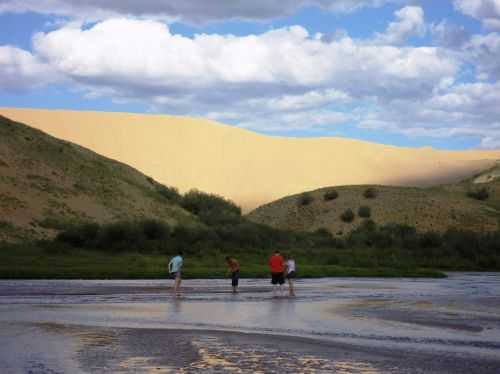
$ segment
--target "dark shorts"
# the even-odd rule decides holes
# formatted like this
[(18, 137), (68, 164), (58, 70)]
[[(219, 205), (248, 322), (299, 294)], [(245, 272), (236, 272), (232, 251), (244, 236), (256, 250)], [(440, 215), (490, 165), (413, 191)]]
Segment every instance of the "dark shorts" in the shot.
[(179, 278), (180, 280), (181, 276), (181, 271), (177, 271), (179, 272), (174, 272), (170, 273), (171, 278), (173, 279), (177, 279)]
[(231, 273), (232, 286), (234, 287), (238, 286), (240, 274), (239, 270)]
[(295, 271), (293, 271), (289, 273), (286, 276), (287, 279), (293, 279), (297, 277), (295, 276), (297, 276)]
[(285, 280), (284, 277), (284, 273), (273, 273), (271, 274), (272, 276), (271, 282), (273, 285), (280, 284), (280, 285), (284, 284)]

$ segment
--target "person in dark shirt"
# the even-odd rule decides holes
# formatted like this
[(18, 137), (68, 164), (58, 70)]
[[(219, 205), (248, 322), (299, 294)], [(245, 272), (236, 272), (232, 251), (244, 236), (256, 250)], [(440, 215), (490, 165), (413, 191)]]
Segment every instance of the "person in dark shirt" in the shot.
[(238, 289), (240, 272), (240, 266), (238, 261), (234, 258), (227, 256), (226, 259), (227, 264), (231, 273), (232, 286), (232, 290), (233, 294), (234, 294), (238, 293)]

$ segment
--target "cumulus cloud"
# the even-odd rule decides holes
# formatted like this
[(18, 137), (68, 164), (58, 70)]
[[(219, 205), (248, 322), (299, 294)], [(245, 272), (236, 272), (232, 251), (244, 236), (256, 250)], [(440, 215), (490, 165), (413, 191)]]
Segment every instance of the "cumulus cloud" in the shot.
[(9, 46), (0, 46), (0, 89), (9, 92), (23, 92), (33, 88), (56, 80), (56, 76), (50, 66), (44, 63), (31, 53), (15, 47)]
[(403, 47), (384, 45), (353, 39), (346, 35), (327, 41), (320, 35), (310, 35), (307, 30), (299, 26), (277, 29), (258, 35), (243, 36), (203, 34), (188, 37), (172, 33), (164, 23), (149, 20), (110, 19), (98, 23), (89, 28), (67, 26), (51, 32), (37, 34), (33, 39), (34, 53), (60, 74), (84, 89), (89, 97), (110, 96), (117, 102), (140, 100), (149, 102), (155, 111), (203, 116), (251, 128), (270, 131), (320, 128), (348, 122), (356, 123), (358, 117), (347, 113), (364, 101), (369, 101), (375, 105), (387, 105), (395, 99), (420, 100), (455, 75), (458, 68), (458, 60), (436, 47)]
[(480, 20), (485, 27), (495, 29), (500, 29), (500, 0), (454, 0), (455, 8), (467, 15)]
[(479, 80), (496, 80), (500, 79), (500, 33), (495, 32), (484, 35), (481, 34), (473, 35), (463, 48), (465, 56), (475, 67)]
[(445, 86), (440, 90), (436, 90), (431, 97), (424, 100), (413, 101), (401, 100), (395, 100), (389, 105), (383, 106), (374, 111), (365, 111), (361, 113), (359, 121), (360, 127), (372, 130), (381, 130), (411, 136), (446, 138), (457, 136), (465, 136), (479, 138), (481, 147), (494, 148), (500, 141), (500, 91), (500, 82), (494, 83), (464, 83)]
[(424, 18), (424, 12), (422, 8), (417, 6), (407, 6), (395, 12), (396, 21), (391, 22), (384, 33), (377, 33), (375, 39), (375, 43), (386, 44), (392, 44), (399, 45), (404, 43), (410, 36), (424, 36), (426, 31), (426, 26)]
[(236, 91), (250, 95), (260, 95), (264, 92), (274, 95), (284, 92), (300, 94), (319, 88), (327, 88), (334, 84), (336, 89), (353, 96), (390, 95), (399, 96), (417, 96), (431, 90), (435, 84), (445, 76), (453, 76), (457, 68), (455, 61), (440, 52), (437, 48), (427, 47), (417, 48), (369, 45), (346, 37), (328, 43), (309, 35), (305, 28), (297, 26), (269, 31), (263, 34), (240, 37), (229, 35), (214, 35), (200, 34), (191, 38), (172, 34), (167, 26), (159, 22), (124, 19), (103, 21), (88, 29), (66, 27), (49, 33), (39, 33), (34, 38), (34, 51), (62, 73), (78, 82), (92, 86), (111, 86), (141, 93), (149, 92), (152, 96), (169, 94), (176, 95), (185, 91), (191, 93), (196, 90), (209, 89), (215, 95), (222, 91), (232, 94)]
[(460, 25), (452, 24), (444, 20), (439, 23), (431, 25), (430, 29), (434, 43), (441, 47), (455, 49), (463, 47), (466, 42), (470, 40), (470, 33), (466, 30), (464, 26)]
[(279, 1), (259, 0), (208, 0), (150, 0), (146, 1), (124, 0), (0, 0), (0, 12), (24, 12), (29, 11), (47, 14), (58, 15), (87, 20), (102, 20), (108, 18), (125, 16), (134, 17), (152, 18), (172, 21), (177, 20), (194, 23), (202, 23), (235, 19), (250, 20), (268, 20), (289, 15), (305, 6), (315, 6), (328, 11), (345, 13), (352, 12), (364, 7), (379, 7), (388, 3), (402, 3), (408, 0), (283, 0)]

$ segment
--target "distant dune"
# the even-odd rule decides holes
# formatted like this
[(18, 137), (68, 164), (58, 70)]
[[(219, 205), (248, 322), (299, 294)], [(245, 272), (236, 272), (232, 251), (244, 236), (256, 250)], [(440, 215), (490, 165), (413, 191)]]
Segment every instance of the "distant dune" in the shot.
[(17, 121), (23, 122), (57, 137), (79, 144), (107, 157), (115, 159), (131, 166), (165, 184), (178, 187), (181, 192), (194, 188), (222, 195), (235, 201), (246, 211), (284, 196), (328, 186), (364, 184), (380, 184), (406, 186), (422, 186), (451, 182), (474, 174), (492, 166), (500, 156), (500, 151), (439, 151), (428, 148), (402, 148), (340, 138), (291, 138), (266, 136), (203, 119), (158, 115), (0, 108), (0, 114)]

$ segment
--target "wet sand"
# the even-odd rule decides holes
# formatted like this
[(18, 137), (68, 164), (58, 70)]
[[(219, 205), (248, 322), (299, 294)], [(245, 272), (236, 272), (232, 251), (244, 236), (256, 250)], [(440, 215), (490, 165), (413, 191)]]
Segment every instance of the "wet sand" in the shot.
[(267, 282), (260, 280), (244, 280), (241, 294), (234, 296), (229, 293), (227, 281), (186, 281), (182, 299), (172, 298), (167, 287), (168, 281), (0, 281), (0, 373), (7, 373), (192, 373), (196, 372), (265, 373), (500, 373), (500, 274), (468, 274), (460, 273), (441, 280), (386, 279), (327, 279), (298, 281), (298, 298), (273, 299)]

